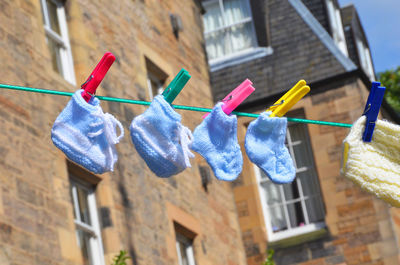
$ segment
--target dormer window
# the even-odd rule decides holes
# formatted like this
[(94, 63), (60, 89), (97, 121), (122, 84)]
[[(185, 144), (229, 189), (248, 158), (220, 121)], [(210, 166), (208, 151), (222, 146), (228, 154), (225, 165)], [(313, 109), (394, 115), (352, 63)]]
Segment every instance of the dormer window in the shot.
[(375, 75), (373, 67), (372, 62), (370, 51), (369, 49), (361, 39), (357, 38), (356, 43), (360, 61), (360, 64), (362, 68), (367, 75), (370, 79), (372, 81), (376, 80), (375, 79)]
[(340, 50), (347, 56), (348, 56), (348, 52), (344, 33), (343, 28), (340, 11), (339, 9), (332, 0), (326, 0), (328, 14), (331, 31), (332, 33), (332, 37), (335, 42)]

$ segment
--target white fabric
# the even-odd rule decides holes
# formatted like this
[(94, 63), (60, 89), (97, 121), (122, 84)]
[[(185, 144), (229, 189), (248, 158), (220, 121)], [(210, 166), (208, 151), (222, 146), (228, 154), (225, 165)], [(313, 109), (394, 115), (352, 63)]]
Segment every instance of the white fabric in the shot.
[[(108, 143), (106, 159), (107, 166), (113, 171), (113, 167), (114, 163), (118, 160), (118, 156), (114, 145), (118, 143), (124, 136), (124, 130), (122, 124), (112, 115), (108, 113), (104, 113), (99, 107), (98, 111), (93, 113), (93, 116), (100, 118), (100, 121), (89, 124), (90, 127), (94, 127), (98, 126), (103, 125), (98, 131), (89, 133), (87, 137), (93, 138), (104, 133), (106, 137)], [(117, 137), (116, 126), (118, 126), (120, 130), (120, 135)]]
[(193, 153), (190, 150), (189, 146), (192, 144), (193, 138), (191, 131), (186, 127), (178, 123), (179, 133), (180, 141), (184, 155), (184, 160), (186, 167), (191, 167), (190, 161), (189, 158), (193, 158), (195, 157)]
[(362, 137), (365, 127), (366, 118), (363, 116), (354, 123), (349, 134), (344, 141), (344, 159), (343, 163), (342, 174), (366, 191), (370, 192), (394, 206), (400, 207), (400, 126), (392, 124), (386, 121), (377, 120), (373, 135), (371, 142), (363, 142)]
[[(212, 59), (225, 56), (251, 47), (255, 45), (254, 34), (248, 0), (225, 0), (223, 3), (223, 13), (219, 1), (215, 1), (214, 3), (205, 5), (207, 11), (204, 17), (204, 21), (206, 37), (206, 47), (209, 58)], [(236, 24), (247, 19), (248, 21), (238, 24)], [(209, 34), (207, 33), (212, 31), (216, 31)]]

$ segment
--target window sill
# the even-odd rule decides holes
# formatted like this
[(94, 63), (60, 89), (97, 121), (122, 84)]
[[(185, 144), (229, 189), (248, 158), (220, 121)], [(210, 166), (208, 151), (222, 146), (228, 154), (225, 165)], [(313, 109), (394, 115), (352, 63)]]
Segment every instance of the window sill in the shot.
[(214, 59), (209, 61), (210, 69), (211, 72), (217, 71), (230, 66), (235, 65), (267, 56), (272, 54), (274, 52), (273, 51), (272, 47), (255, 47), (257, 48), (253, 48), (247, 49), (242, 51), (222, 58)]
[(274, 236), (273, 240), (269, 240), (268, 247), (275, 248), (285, 248), (301, 244), (318, 239), (325, 236), (328, 232), (326, 228), (325, 223), (317, 223), (314, 224), (284, 232), (278, 234)]

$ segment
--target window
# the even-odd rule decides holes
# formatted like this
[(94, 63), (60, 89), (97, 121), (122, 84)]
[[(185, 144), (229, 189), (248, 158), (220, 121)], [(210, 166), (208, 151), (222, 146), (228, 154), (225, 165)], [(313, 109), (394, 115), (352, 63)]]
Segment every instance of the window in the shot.
[(150, 100), (151, 100), (156, 96), (163, 93), (164, 89), (163, 87), (168, 75), (166, 74), (156, 65), (150, 60), (146, 58), (147, 80), (148, 89), (149, 95)]
[(71, 194), (74, 210), (74, 220), (76, 228), (76, 233), (78, 245), (81, 251), (84, 265), (105, 265), (104, 261), (103, 250), (98, 217), (94, 189), (90, 186), (73, 179), (71, 179)]
[(63, 2), (59, 0), (41, 0), (43, 19), (46, 36), (46, 40), (49, 50), (51, 56), (52, 68), (72, 84), (75, 84), (75, 77), (73, 68), (73, 64), (70, 46), (65, 11)]
[(327, 0), (327, 7), (329, 20), (332, 33), (332, 37), (335, 42), (338, 46), (341, 51), (347, 56), (348, 56), (348, 52), (344, 33), (343, 28), (340, 11), (338, 7), (333, 3), (333, 0)]
[(179, 263), (179, 265), (196, 265), (194, 256), (192, 240), (179, 233), (176, 233), (176, 245)]
[(357, 48), (360, 60), (360, 62), (361, 66), (370, 79), (371, 81), (375, 80), (375, 75), (373, 67), (372, 62), (370, 51), (368, 47), (364, 44), (365, 43), (358, 38), (357, 37), (356, 45), (357, 43)]
[(164, 82), (163, 82), (156, 77), (151, 73), (148, 73), (147, 78), (149, 93), (150, 100), (151, 100), (156, 96), (162, 94), (163, 90), (164, 90), (163, 85)]
[(296, 170), (296, 179), (290, 184), (279, 185), (272, 183), (266, 175), (256, 166), (256, 175), (258, 179), (260, 193), (269, 240), (274, 241), (317, 230), (324, 227), (324, 211), (317, 174), (313, 164), (313, 157), (306, 125), (302, 124), (290, 124), (287, 131), (286, 144), (292, 157)]
[(204, 22), (204, 32), (206, 43), (206, 49), (210, 61), (220, 58), (246, 51), (256, 46), (256, 40), (250, 5), (248, 0), (210, 0), (203, 3), (206, 12), (203, 18)]

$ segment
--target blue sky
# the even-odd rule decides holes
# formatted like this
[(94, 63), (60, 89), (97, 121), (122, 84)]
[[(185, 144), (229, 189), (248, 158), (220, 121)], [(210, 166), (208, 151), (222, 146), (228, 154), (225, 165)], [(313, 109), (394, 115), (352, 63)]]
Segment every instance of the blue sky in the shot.
[(356, 7), (368, 39), (376, 72), (381, 72), (389, 69), (393, 69), (400, 65), (400, 0), (339, 0), (340, 5), (343, 6), (352, 3)]

